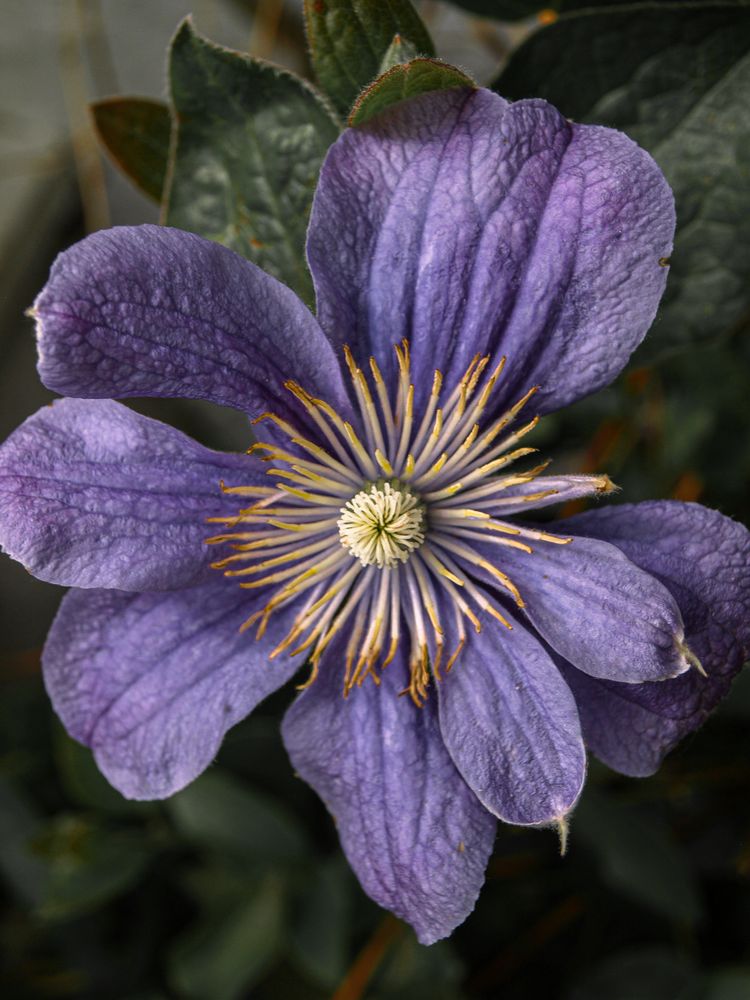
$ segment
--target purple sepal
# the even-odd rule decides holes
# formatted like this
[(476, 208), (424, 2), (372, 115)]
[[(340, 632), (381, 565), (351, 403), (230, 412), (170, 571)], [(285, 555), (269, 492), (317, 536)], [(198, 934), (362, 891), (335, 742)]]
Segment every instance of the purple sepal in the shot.
[(400, 654), (385, 670), (379, 687), (369, 679), (343, 699), (343, 671), (333, 651), (322, 665), (319, 678), (301, 694), (284, 717), (283, 738), (297, 773), (319, 793), (335, 820), (343, 848), (365, 891), (377, 902), (411, 924), (422, 944), (430, 944), (448, 935), (474, 908), (494, 840), (496, 823), (460, 777), (443, 744), (438, 725), (435, 695), (420, 709), (398, 693), (407, 685), (407, 670)]
[(461, 774), (487, 809), (506, 822), (522, 825), (550, 824), (562, 821), (578, 799), (584, 782), (586, 761), (575, 701), (560, 673), (541, 643), (521, 623), (509, 616), (513, 630), (505, 630), (492, 619), (486, 619), (481, 634), (472, 634), (450, 672), (436, 685), (442, 735), (450, 754)]
[(654, 574), (674, 596), (684, 618), (686, 643), (700, 661), (707, 678), (694, 669), (672, 681), (631, 685), (596, 680), (568, 667), (564, 671), (578, 704), (585, 740), (592, 751), (613, 769), (632, 776), (647, 776), (656, 770), (664, 757), (684, 736), (698, 728), (723, 697), (750, 654), (750, 534), (744, 526), (719, 513), (701, 506), (673, 501), (655, 501), (591, 511), (560, 522), (556, 527), (604, 539), (621, 549), (633, 563)]
[(565, 545), (542, 540), (530, 542), (533, 553), (483, 544), (477, 546), (486, 559), (495, 561), (516, 585), (525, 604), (522, 614), (558, 654), (587, 674), (628, 683), (663, 680), (674, 677), (690, 668), (683, 649), (684, 628), (679, 608), (674, 598), (660, 581), (634, 564), (616, 547), (599, 540), (574, 536), (575, 522), (571, 519), (555, 523), (556, 537), (570, 540)]
[(144, 225), (97, 232), (60, 254), (34, 307), (38, 322), (39, 374), (45, 385), (62, 395), (92, 398), (154, 396), (205, 399), (253, 414), (270, 408), (283, 416), (296, 412), (283, 382), (293, 378), (348, 414), (348, 397), (341, 375), (338, 358), (313, 316), (290, 289), (229, 249), (193, 234), (160, 226)]
[(211, 763), (227, 730), (248, 715), (261, 700), (287, 682), (300, 664), (287, 656), (271, 661), (268, 655), (290, 625), (293, 612), (286, 608), (274, 615), (264, 640), (256, 641), (253, 631), (240, 632), (241, 625), (264, 600), (218, 576), (205, 585), (165, 594), (131, 594), (108, 590), (71, 590), (64, 599), (48, 636), (43, 655), (44, 680), (54, 708), (71, 736), (92, 748), (99, 767), (110, 782), (128, 799), (166, 798), (189, 783)]
[(0, 545), (39, 579), (66, 586), (136, 590), (174, 589), (192, 584), (209, 573), (208, 564), (218, 556), (203, 541), (217, 531), (205, 519), (233, 510), (220, 488), (221, 479), (229, 485), (248, 485), (267, 480), (260, 463), (244, 455), (221, 454), (205, 448), (173, 428), (143, 416), (112, 400), (59, 400), (28, 418), (0, 448)]
[(414, 368), (421, 375), (415, 385), (417, 407), (429, 391), (431, 371), (438, 366), (450, 385), (462, 375), (475, 353), (506, 354), (509, 360), (493, 402), (500, 409), (537, 384), (541, 387), (536, 400), (540, 412), (552, 411), (606, 384), (621, 370), (653, 320), (664, 286), (675, 223), (672, 193), (654, 160), (622, 133), (598, 127), (572, 124), (543, 100), (524, 100), (511, 105), (495, 94), (483, 89), (432, 93), (395, 106), (365, 126), (346, 131), (327, 154), (314, 202), (307, 251), (315, 282), (320, 323), (335, 343), (348, 342), (361, 362), (371, 352), (391, 375), (395, 372), (392, 345), (405, 337), (410, 339)]

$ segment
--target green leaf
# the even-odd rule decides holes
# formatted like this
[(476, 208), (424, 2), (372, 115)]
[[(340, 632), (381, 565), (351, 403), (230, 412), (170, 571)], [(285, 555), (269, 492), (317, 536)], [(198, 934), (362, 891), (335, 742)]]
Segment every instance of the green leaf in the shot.
[(701, 993), (700, 1000), (746, 1000), (750, 995), (750, 966), (727, 968), (713, 971), (710, 975), (704, 992)]
[(419, 58), (405, 64), (395, 66), (372, 83), (360, 96), (353, 108), (348, 123), (352, 126), (362, 125), (392, 105), (427, 92), (462, 87), (476, 87), (475, 82), (459, 70), (438, 60)]
[(197, 35), (188, 19), (179, 27), (170, 51), (170, 77), (176, 124), (165, 209), (165, 223), (211, 238), (240, 253), (289, 285), (308, 302), (312, 300), (312, 288), (304, 257), (307, 220), (322, 159), (339, 132), (337, 124), (317, 94), (299, 78), (276, 67), (220, 47)]
[(733, 4), (680, 4), (662, 3), (588, 11), (561, 17), (557, 23), (536, 33), (516, 51), (494, 88), (510, 99), (534, 96), (546, 98), (574, 120), (599, 123), (622, 129), (653, 154), (674, 189), (677, 206), (678, 229), (666, 295), (656, 324), (642, 351), (641, 359), (719, 338), (743, 322), (750, 312), (750, 246), (745, 221), (750, 213), (750, 9)]
[(665, 1000), (698, 1000), (699, 995), (696, 989), (697, 971), (690, 957), (662, 947), (650, 947), (621, 952), (584, 975), (580, 984), (572, 988), (565, 996), (565, 1000)]
[(377, 75), (381, 76), (396, 65), (410, 62), (418, 56), (417, 48), (399, 35), (395, 35), (390, 45), (384, 54)]
[(247, 991), (257, 982), (277, 956), (282, 939), (283, 901), (280, 884), (274, 879), (267, 879), (257, 891), (225, 913), (208, 915), (191, 928), (177, 943), (172, 952), (169, 963), (172, 981), (180, 996), (197, 1000), (234, 1000), (248, 995)]
[(428, 947), (420, 945), (411, 931), (406, 931), (387, 952), (372, 1000), (460, 1000), (460, 983), (464, 976), (464, 970), (450, 942), (442, 941)]
[[(546, 3), (542, 0), (451, 0), (455, 5), (481, 17), (503, 20), (516, 20), (534, 15), (544, 11), (555, 11), (561, 6), (561, 0), (552, 0)], [(585, 0), (580, 0), (579, 6), (585, 6)]]
[(92, 103), (91, 110), (98, 137), (112, 159), (138, 188), (157, 202), (161, 200), (166, 175), (169, 152), (171, 125), (170, 113), (166, 104), (146, 98), (112, 97)]
[(308, 853), (308, 846), (301, 829), (279, 804), (253, 790), (227, 774), (215, 770), (203, 775), (188, 787), (167, 801), (166, 805), (177, 828), (184, 837), (209, 848), (228, 852), (263, 863), (303, 861)]
[[(584, 9), (599, 9), (612, 6), (633, 8), (633, 0), (550, 0), (546, 2), (542, 0), (450, 0), (453, 4), (481, 17), (501, 20), (512, 21), (536, 16), (541, 24), (553, 24), (558, 16), (573, 11)], [(684, 0), (661, 0), (662, 5), (669, 3), (684, 3)]]
[(0, 774), (0, 875), (20, 899), (31, 905), (37, 905), (44, 896), (47, 874), (44, 864), (33, 852), (31, 845), (40, 830), (40, 821), (31, 802), (16, 790), (13, 784)]
[(138, 880), (152, 856), (151, 847), (139, 831), (120, 830), (114, 831), (95, 824), (83, 817), (72, 815), (58, 815), (52, 825), (35, 839), (33, 846), (36, 855), (47, 863), (47, 883), (45, 892), (38, 907), (39, 915), (48, 920), (68, 919), (90, 910), (130, 889)]
[(668, 832), (654, 817), (627, 807), (603, 793), (587, 790), (574, 814), (573, 836), (584, 842), (598, 856), (603, 878), (609, 886), (680, 924), (695, 924), (700, 916), (700, 905), (693, 874), (678, 844), (673, 841)]
[(409, 0), (304, 0), (306, 25), (313, 63), (319, 82), (340, 112), (346, 115), (363, 89), (379, 74), (382, 62), (396, 35), (422, 55), (431, 56), (435, 54), (433, 43), (419, 16)]
[(352, 897), (352, 875), (341, 855), (337, 855), (315, 867), (296, 904), (291, 932), (292, 954), (303, 971), (322, 986), (332, 988), (343, 979), (348, 964)]

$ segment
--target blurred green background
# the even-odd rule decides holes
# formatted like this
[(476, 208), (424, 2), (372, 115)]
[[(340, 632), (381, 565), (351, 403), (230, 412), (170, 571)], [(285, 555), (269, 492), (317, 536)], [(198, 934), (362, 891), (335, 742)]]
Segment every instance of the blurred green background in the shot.
[[(32, 580), (21, 567), (4, 558), (0, 564), (0, 940), (2, 997), (232, 1000), (236, 998), (456, 1000), (460, 998), (595, 1000), (748, 1000), (750, 994), (750, 677), (746, 671), (722, 709), (649, 780), (624, 780), (592, 761), (588, 790), (573, 818), (569, 854), (561, 860), (554, 834), (502, 827), (477, 909), (449, 942), (422, 949), (409, 929), (368, 901), (342, 858), (332, 822), (313, 793), (292, 774), (277, 727), (292, 692), (281, 692), (231, 733), (210, 771), (168, 803), (127, 803), (100, 778), (88, 752), (66, 737), (47, 704), (39, 669), (40, 647), (62, 591)], [(750, 269), (744, 209), (750, 188), (750, 36), (745, 12), (723, 5), (638, 7), (558, 20), (525, 0), (418, 3), (440, 55), (487, 83), (504, 67), (498, 88), (509, 96), (546, 95), (572, 117), (619, 125), (652, 150), (678, 191), (681, 232), (674, 281), (648, 341), (617, 384), (542, 423), (536, 441), (563, 471), (607, 471), (628, 501), (670, 496), (702, 502), (750, 522)], [(4, 435), (51, 397), (36, 380), (32, 323), (22, 315), (41, 286), (55, 253), (91, 230), (114, 224), (156, 220), (157, 210), (102, 157), (87, 109), (89, 101), (116, 93), (165, 97), (165, 51), (178, 21), (191, 10), (203, 35), (310, 75), (299, 3), (279, 0), (3, 0), (0, 46), (0, 434)], [(133, 404), (216, 447), (245, 448), (248, 431), (243, 419), (205, 405), (165, 400)], [(717, 130), (707, 152), (705, 128)]]

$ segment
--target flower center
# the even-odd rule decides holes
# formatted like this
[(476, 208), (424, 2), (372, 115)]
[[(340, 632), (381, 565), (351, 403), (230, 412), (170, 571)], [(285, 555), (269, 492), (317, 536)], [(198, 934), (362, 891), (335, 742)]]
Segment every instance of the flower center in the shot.
[(396, 566), (400, 562), (406, 562), (412, 552), (425, 541), (424, 507), (405, 485), (396, 480), (375, 482), (356, 494), (341, 510), (338, 526), (340, 541), (364, 566), (373, 565), (383, 568)]
[(391, 396), (375, 359), (369, 359), (369, 376), (344, 349), (359, 413), (356, 428), (325, 401), (313, 397), (295, 382), (284, 383), (297, 400), (299, 419), (294, 424), (274, 414), (264, 414), (290, 442), (290, 447), (260, 441), (249, 450), (268, 463), (268, 485), (223, 486), (224, 493), (250, 499), (250, 505), (231, 515), (209, 519), (224, 529), (207, 542), (231, 546), (230, 553), (212, 565), (249, 590), (263, 589), (267, 595), (243, 626), (264, 634), (272, 617), (294, 605), (289, 629), (270, 655), (305, 655), (311, 664), (311, 683), (326, 652), (336, 647), (335, 657), (344, 661), (343, 694), (386, 669), (400, 650), (408, 665), (408, 695), (421, 706), (430, 681), (449, 671), (467, 642), (467, 626), (482, 630), (481, 614), (492, 616), (508, 630), (513, 626), (504, 613), (508, 603), (525, 606), (519, 590), (503, 569), (503, 553), (509, 547), (531, 553), (533, 543), (566, 544), (570, 541), (529, 526), (509, 523), (505, 517), (556, 492), (531, 485), (547, 463), (519, 472), (507, 468), (536, 449), (518, 445), (539, 418), (520, 424), (518, 416), (537, 389), (533, 386), (516, 403), (486, 419), (505, 360), (489, 369), (490, 357), (474, 356), (463, 376), (444, 392), (441, 372), (435, 371), (430, 395), (417, 415), (408, 342), (395, 346), (398, 365)]

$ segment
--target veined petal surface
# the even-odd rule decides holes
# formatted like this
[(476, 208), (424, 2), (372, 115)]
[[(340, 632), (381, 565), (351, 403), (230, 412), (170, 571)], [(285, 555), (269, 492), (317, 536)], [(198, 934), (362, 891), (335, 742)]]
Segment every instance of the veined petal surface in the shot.
[[(573, 539), (567, 544), (538, 543), (531, 554), (513, 550), (503, 551), (501, 557), (486, 546), (481, 549), (488, 560), (496, 559), (517, 586), (525, 603), (524, 613), (546, 642), (562, 657), (591, 676), (629, 683), (666, 680), (690, 669), (683, 648), (685, 634), (680, 610), (673, 596), (660, 581), (631, 562), (620, 549), (603, 541), (561, 533), (560, 538)], [(563, 532), (575, 530), (573, 523), (565, 519), (554, 526)]]
[(474, 908), (494, 840), (496, 822), (461, 778), (444, 747), (437, 720), (437, 702), (431, 697), (420, 710), (398, 692), (408, 684), (409, 673), (401, 654), (388, 666), (378, 687), (369, 679), (342, 699), (343, 672), (333, 661), (333, 653), (322, 666), (320, 676), (295, 702), (284, 719), (283, 736), (295, 770), (321, 796), (336, 822), (342, 846), (365, 891), (380, 904), (410, 923), (423, 945), (447, 936)]
[(170, 590), (195, 583), (206, 571), (213, 554), (203, 541), (213, 533), (205, 518), (227, 509), (219, 481), (235, 484), (265, 479), (260, 463), (247, 456), (210, 451), (168, 425), (145, 417), (112, 400), (58, 400), (27, 419), (0, 448), (0, 543), (5, 551), (41, 580), (66, 586), (128, 590)]
[(154, 396), (205, 399), (253, 414), (269, 408), (286, 415), (290, 397), (283, 384), (287, 379), (300, 379), (307, 388), (346, 410), (347, 399), (335, 353), (311, 313), (290, 289), (229, 249), (190, 233), (159, 226), (145, 225), (97, 232), (62, 253), (54, 263), (48, 283), (38, 297), (34, 308), (38, 323), (39, 371), (43, 384), (62, 395), (92, 398)]
[[(437, 363), (449, 382), (464, 370), (475, 353), (506, 354), (509, 363), (497, 404), (502, 407), (537, 383), (539, 412), (554, 410), (608, 383), (621, 369), (651, 324), (666, 281), (665, 261), (673, 244), (674, 212), (671, 191), (654, 161), (621, 132), (570, 123), (544, 100), (526, 100), (511, 104), (487, 90), (456, 90), (426, 95), (395, 106), (372, 122), (344, 133), (327, 155), (315, 199), (308, 241), (308, 255), (316, 286), (319, 321), (334, 342), (349, 342), (361, 365), (369, 352), (394, 376), (390, 345), (408, 336), (416, 369), (431, 372)], [(423, 402), (428, 378), (415, 397)]]
[(71, 736), (92, 748), (100, 770), (125, 797), (136, 799), (164, 798), (183, 788), (211, 763), (227, 730), (248, 715), (260, 701), (286, 682), (300, 666), (296, 660), (269, 661), (269, 654), (291, 614), (281, 611), (261, 642), (239, 628), (260, 602), (218, 577), (206, 584), (165, 594), (131, 594), (109, 590), (71, 590), (64, 598), (45, 645), (43, 660), (44, 680), (55, 710)]
[(436, 687), (442, 734), (449, 752), (461, 774), (487, 809), (506, 822), (527, 825), (561, 822), (577, 800), (583, 785), (587, 765), (575, 701), (557, 668), (539, 640), (508, 614), (513, 630), (504, 630), (493, 621), (486, 621), (481, 634), (471, 636), (453, 668)]
[(653, 501), (586, 512), (559, 523), (556, 527), (603, 539), (621, 549), (632, 562), (658, 578), (672, 592), (684, 619), (686, 640), (708, 676), (703, 677), (696, 669), (668, 682), (629, 685), (594, 679), (569, 667), (565, 675), (577, 699), (585, 740), (595, 755), (617, 771), (638, 777), (651, 774), (680, 739), (700, 726), (726, 693), (732, 681), (750, 655), (750, 534), (744, 526), (719, 513), (698, 505), (671, 501)]

